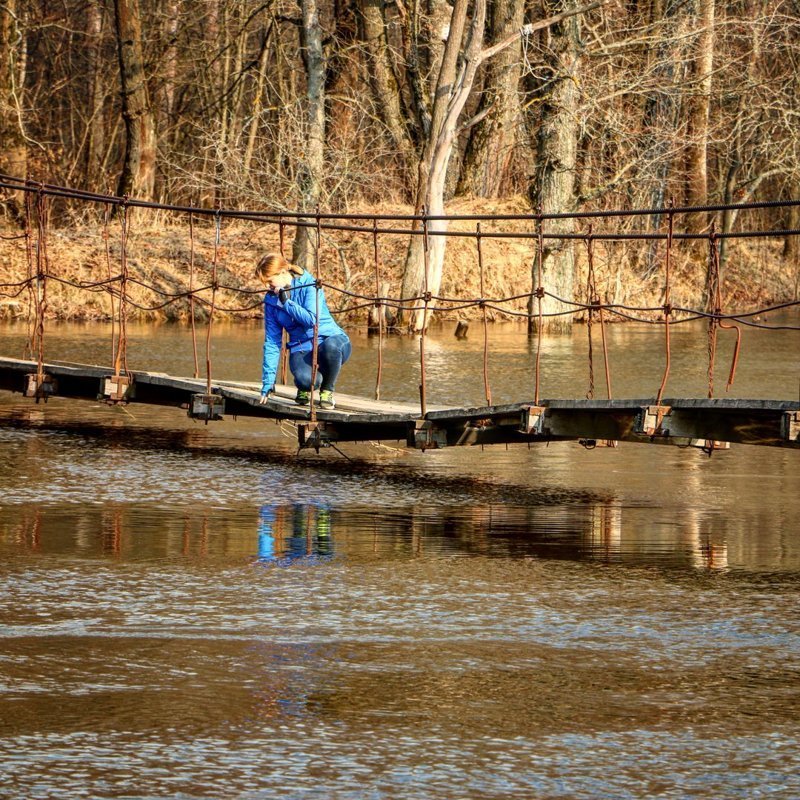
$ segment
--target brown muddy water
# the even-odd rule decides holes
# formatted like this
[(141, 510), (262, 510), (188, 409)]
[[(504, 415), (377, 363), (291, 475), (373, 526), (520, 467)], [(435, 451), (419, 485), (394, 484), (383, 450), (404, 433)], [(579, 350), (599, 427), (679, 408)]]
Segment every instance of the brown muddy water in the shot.
[[(343, 445), (347, 459), (333, 451), (298, 456), (291, 433), (272, 423), (243, 420), (201, 425), (173, 409), (118, 408), (53, 398), (46, 406), (0, 391), (0, 797), (9, 798), (800, 798), (800, 451), (740, 446), (709, 456), (698, 450), (630, 444), (588, 451), (573, 443), (415, 452), (392, 446)], [(800, 375), (800, 333), (746, 331), (740, 371), (731, 396), (795, 399)], [(429, 403), (458, 405), (482, 400), (481, 333), (474, 327), (465, 343), (443, 329), (432, 334), (428, 358)], [(661, 340), (652, 328), (617, 326), (610, 331), (615, 396), (653, 397), (659, 387), (663, 359)], [(533, 398), (532, 346), (515, 325), (492, 328), (491, 372), (494, 402)], [(587, 389), (585, 329), (543, 342), (542, 397), (581, 397)], [(129, 366), (189, 375), (192, 368), (190, 336), (182, 327), (132, 327)], [(257, 380), (259, 375), (260, 326), (217, 327), (212, 368), (218, 378)], [(669, 396), (704, 396), (707, 387), (703, 328), (677, 327)], [(59, 325), (47, 331), (46, 357), (89, 362), (108, 361), (108, 327)], [(414, 400), (418, 380), (417, 343), (396, 338), (387, 344), (383, 397)], [(374, 386), (376, 341), (354, 334), (354, 354), (340, 381), (340, 391), (369, 394)], [(0, 327), (0, 354), (22, 356), (23, 327)], [(722, 391), (731, 342), (723, 341), (716, 385)], [(602, 369), (596, 364), (597, 396), (603, 396)]]

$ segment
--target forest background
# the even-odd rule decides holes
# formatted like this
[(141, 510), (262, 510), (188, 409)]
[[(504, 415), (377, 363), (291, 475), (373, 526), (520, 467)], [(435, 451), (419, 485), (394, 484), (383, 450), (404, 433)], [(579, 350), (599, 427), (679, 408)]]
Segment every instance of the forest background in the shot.
[[(649, 2), (546, 0), (171, 0), (1, 0), (0, 5), (0, 174), (175, 205), (210, 208), (376, 214), (525, 214), (790, 200), (800, 197), (798, 118), (800, 111), (800, 7), (795, 0), (653, 0)], [(375, 238), (352, 232), (324, 231), (316, 261), (311, 228), (286, 229), (294, 260), (318, 268), (325, 281), (356, 293), (416, 297), (426, 288), (450, 297), (509, 297), (531, 292), (536, 283), (534, 239), (483, 239), (483, 288), (473, 238), (432, 237), (426, 277), (419, 236), (381, 236), (376, 277)], [(125, 258), (150, 284), (170, 293), (186, 289), (190, 260), (200, 270), (222, 266), (228, 284), (254, 288), (253, 265), (260, 254), (279, 245), (278, 226), (227, 221), (218, 233), (205, 215), (188, 225), (186, 215), (139, 211), (129, 219)], [(740, 309), (798, 298), (800, 242), (795, 234), (721, 242), (725, 302)], [(77, 283), (112, 270), (111, 261), (120, 257), (118, 218), (103, 205), (58, 199), (49, 210), (51, 269)], [(594, 242), (595, 291), (603, 302), (660, 304), (663, 288), (664, 241)], [(798, 205), (675, 216), (675, 226), (694, 233), (800, 229)], [(549, 240), (543, 252), (544, 283), (558, 297), (589, 300), (587, 248), (583, 242)], [(30, 270), (30, 237), (14, 238), (13, 231), (30, 224), (21, 192), (3, 192), (1, 284), (17, 282)], [(701, 241), (675, 244), (673, 303), (692, 308), (707, 302), (708, 243)], [(110, 308), (103, 293), (83, 294), (63, 283), (50, 294), (48, 313), (63, 318), (103, 318)], [(664, 233), (668, 214), (653, 214), (594, 221), (593, 232)], [(588, 221), (548, 220), (548, 233), (584, 233)], [(531, 234), (531, 219), (498, 221), (490, 230)], [(184, 318), (190, 305), (184, 297), (149, 315)], [(0, 315), (24, 314), (21, 298), (0, 295)], [(448, 229), (475, 232), (475, 221), (453, 221)], [(524, 296), (503, 307), (518, 312), (527, 308)], [(128, 287), (147, 306), (145, 288)]]

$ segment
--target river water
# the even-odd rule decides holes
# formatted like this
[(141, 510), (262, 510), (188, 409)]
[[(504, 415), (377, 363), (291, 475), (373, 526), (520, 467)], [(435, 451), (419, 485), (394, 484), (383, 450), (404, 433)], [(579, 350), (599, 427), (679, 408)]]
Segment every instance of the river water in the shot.
[[(699, 449), (629, 444), (587, 450), (574, 443), (414, 452), (393, 443), (298, 454), (292, 433), (272, 423), (241, 419), (203, 425), (174, 410), (51, 399), (46, 405), (0, 391), (0, 796), (6, 798), (731, 798), (800, 797), (800, 451), (735, 445), (710, 457)], [(732, 396), (796, 399), (800, 374), (800, 333), (747, 331)], [(450, 406), (482, 401), (482, 332), (474, 326), (467, 341), (455, 341), (451, 329), (434, 331), (427, 344), (428, 402)], [(626, 325), (609, 330), (614, 396), (653, 397), (662, 379), (663, 343), (656, 329)], [(519, 327), (496, 325), (491, 332), (490, 374), (494, 402), (531, 399), (535, 348)], [(541, 397), (581, 397), (588, 391), (586, 330), (542, 342)], [(192, 372), (191, 338), (183, 327), (131, 326), (129, 366), (182, 374)], [(211, 373), (218, 378), (258, 380), (261, 328), (245, 324), (214, 329)], [(674, 329), (672, 371), (665, 396), (706, 396), (705, 333), (699, 326)], [(92, 363), (109, 360), (109, 327), (60, 325), (47, 330), (46, 357)], [(386, 344), (382, 397), (414, 400), (419, 380), (417, 342), (394, 338)], [(377, 341), (354, 332), (354, 353), (338, 389), (368, 395), (374, 390)], [(25, 330), (11, 325), (0, 328), (0, 354), (21, 357)], [(722, 339), (715, 388), (723, 394), (732, 341)], [(605, 393), (602, 365), (595, 359), (596, 396)]]

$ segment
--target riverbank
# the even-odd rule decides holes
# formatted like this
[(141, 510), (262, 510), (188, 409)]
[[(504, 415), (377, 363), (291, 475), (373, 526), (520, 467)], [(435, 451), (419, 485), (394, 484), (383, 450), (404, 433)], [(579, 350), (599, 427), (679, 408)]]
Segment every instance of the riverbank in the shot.
[[(279, 226), (224, 220), (216, 248), (214, 224), (196, 219), (191, 232), (186, 219), (166, 218), (161, 212), (133, 211), (124, 257), (128, 273), (128, 315), (130, 319), (183, 321), (206, 318), (215, 263), (220, 287), (215, 299), (215, 315), (250, 318), (260, 316), (258, 285), (252, 269), (261, 254), (280, 248)], [(111, 319), (118, 307), (104, 283), (121, 275), (123, 259), (119, 221), (98, 220), (49, 230), (46, 241), (48, 283), (46, 316), (53, 319), (83, 321)], [(372, 234), (349, 231), (322, 231), (319, 275), (329, 288), (329, 303), (351, 324), (366, 323), (368, 311), (357, 296), (399, 295), (408, 235), (380, 234), (377, 271)], [(480, 241), (485, 284), (483, 293), (475, 238), (454, 236), (448, 240), (441, 296), (449, 298), (511, 298), (488, 312), (493, 321), (526, 312), (536, 240), (485, 237)], [(748, 310), (797, 299), (800, 267), (782, 258), (783, 240), (731, 240), (723, 275), (723, 309)], [(634, 241), (608, 242), (600, 240), (593, 243), (593, 263), (598, 291), (604, 303), (660, 308), (664, 297), (664, 244)], [(0, 243), (0, 319), (27, 317), (31, 302), (28, 291), (18, 286), (35, 266), (35, 255), (19, 232), (4, 229)], [(707, 270), (708, 244), (676, 242), (672, 255), (671, 302), (675, 307), (702, 308)], [(531, 211), (524, 197), (501, 201), (457, 199), (447, 209), (452, 214), (521, 215)], [(586, 242), (574, 241), (577, 268), (575, 299), (586, 302), (588, 262)], [(482, 225), (482, 232), (531, 234), (526, 220), (514, 220)], [(454, 310), (444, 305), (438, 311), (440, 320), (475, 319), (482, 313), (478, 306)], [(411, 214), (412, 208), (389, 204), (352, 212), (390, 215)], [(451, 232), (475, 232), (475, 222), (462, 220), (452, 222)], [(294, 228), (285, 228), (285, 250), (290, 251)], [(193, 309), (187, 294), (192, 287), (200, 292)]]

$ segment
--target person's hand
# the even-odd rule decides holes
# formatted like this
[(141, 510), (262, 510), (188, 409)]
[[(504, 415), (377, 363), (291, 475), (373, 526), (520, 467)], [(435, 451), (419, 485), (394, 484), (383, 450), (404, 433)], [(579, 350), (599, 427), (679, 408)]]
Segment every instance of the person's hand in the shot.
[(259, 404), (263, 405), (266, 404), (267, 400), (269, 396), (273, 391), (274, 387), (270, 387), (268, 390), (263, 388), (259, 400)]
[(284, 304), (289, 300), (289, 295), (285, 288), (280, 288), (278, 292), (278, 297), (281, 303)]

